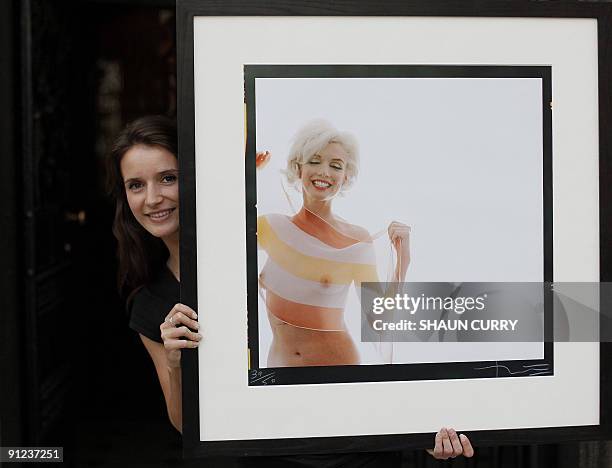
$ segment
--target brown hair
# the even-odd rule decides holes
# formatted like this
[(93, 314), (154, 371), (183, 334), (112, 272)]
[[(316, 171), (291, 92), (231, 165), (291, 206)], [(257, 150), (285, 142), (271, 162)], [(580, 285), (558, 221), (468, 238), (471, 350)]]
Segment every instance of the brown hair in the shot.
[(129, 299), (135, 291), (150, 281), (167, 259), (169, 253), (162, 240), (155, 237), (146, 231), (134, 217), (128, 204), (125, 188), (120, 166), (122, 158), (128, 150), (137, 145), (154, 146), (162, 147), (177, 157), (177, 131), (175, 121), (165, 116), (146, 116), (129, 123), (116, 138), (107, 162), (107, 182), (109, 194), (114, 198), (116, 205), (113, 226), (113, 233), (118, 242), (118, 257), (119, 263), (117, 281), (119, 292), (123, 295), (127, 295)]

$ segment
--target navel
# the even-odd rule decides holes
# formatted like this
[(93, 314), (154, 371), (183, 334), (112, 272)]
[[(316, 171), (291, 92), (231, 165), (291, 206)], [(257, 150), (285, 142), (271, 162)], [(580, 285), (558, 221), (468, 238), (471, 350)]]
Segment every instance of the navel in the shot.
[(320, 283), (322, 287), (329, 287), (331, 283), (331, 278), (327, 275), (325, 275), (320, 278)]

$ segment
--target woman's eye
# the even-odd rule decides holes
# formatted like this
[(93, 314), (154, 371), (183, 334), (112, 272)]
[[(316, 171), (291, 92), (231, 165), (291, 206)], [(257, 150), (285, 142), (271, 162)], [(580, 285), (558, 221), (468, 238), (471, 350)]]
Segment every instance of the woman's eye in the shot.
[(309, 161), (309, 164), (315, 165), (316, 164), (320, 164), (320, 161), (316, 160), (313, 160)]
[(336, 164), (331, 164), (331, 167), (337, 170), (341, 170), (344, 168), (340, 165)]
[(162, 178), (162, 182), (167, 183), (171, 183), (176, 181), (177, 180), (177, 176), (176, 175), (168, 174), (169, 175), (164, 175)]
[(138, 190), (143, 187), (143, 184), (140, 182), (132, 182), (128, 184), (128, 188), (129, 190), (134, 191)]

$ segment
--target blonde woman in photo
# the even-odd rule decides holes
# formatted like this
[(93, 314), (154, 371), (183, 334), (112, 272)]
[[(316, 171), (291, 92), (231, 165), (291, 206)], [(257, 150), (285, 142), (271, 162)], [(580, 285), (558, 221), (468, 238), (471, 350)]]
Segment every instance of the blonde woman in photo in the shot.
[[(363, 282), (379, 282), (372, 236), (365, 228), (349, 223), (333, 212), (334, 199), (348, 190), (356, 181), (359, 170), (359, 156), (357, 140), (349, 133), (339, 131), (326, 121), (316, 119), (299, 130), (289, 152), (285, 174), (288, 183), (302, 193), (303, 205), (293, 216), (278, 214), (265, 214), (258, 217), (257, 228), (258, 244), (267, 254), (267, 259), (259, 275), (259, 281), (264, 297), (273, 337), (268, 358), (268, 367), (353, 365), (360, 364), (359, 353), (344, 321), (347, 296), (353, 284), (358, 294)], [(403, 282), (410, 262), (410, 227), (400, 222), (391, 222), (386, 231), (397, 258), (391, 282)], [(271, 157), (269, 152), (257, 153), (256, 165), (261, 171)]]

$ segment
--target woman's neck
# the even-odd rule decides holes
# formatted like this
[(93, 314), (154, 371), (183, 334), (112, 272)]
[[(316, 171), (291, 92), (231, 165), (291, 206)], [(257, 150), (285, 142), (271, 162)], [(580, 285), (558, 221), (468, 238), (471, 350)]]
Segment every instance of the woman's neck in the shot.
[(303, 206), (302, 210), (305, 210), (330, 223), (332, 222), (334, 218), (331, 207), (331, 200), (323, 201), (316, 201), (310, 200), (304, 195)]
[(162, 238), (162, 240), (166, 246), (169, 252), (169, 256), (166, 264), (178, 281), (180, 281), (180, 264), (179, 241), (179, 236), (178, 231), (175, 234)]

